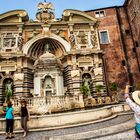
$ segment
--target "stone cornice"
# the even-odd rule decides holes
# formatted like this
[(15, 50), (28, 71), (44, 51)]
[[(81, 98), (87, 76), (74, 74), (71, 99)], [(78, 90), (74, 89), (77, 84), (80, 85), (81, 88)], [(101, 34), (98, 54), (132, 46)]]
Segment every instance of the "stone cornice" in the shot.
[(19, 52), (20, 53), (14, 52), (6, 53), (8, 52), (4, 53), (6, 52), (1, 52), (0, 54), (0, 58), (2, 58), (7, 59), (17, 57), (15, 58), (20, 57), (24, 57), (25, 55)]
[[(20, 18), (21, 18), (26, 21), (30, 19), (29, 18), (27, 12), (24, 10), (12, 10), (14, 11), (9, 11), (5, 13), (1, 14), (0, 15), (0, 21), (6, 18), (8, 18), (12, 16), (16, 16)], [(23, 21), (18, 21), (21, 22)]]
[(10, 22), (8, 23), (0, 23), (0, 26), (13, 26), (20, 25), (24, 25), (24, 23), (22, 22), (16, 22), (12, 23), (14, 22)]

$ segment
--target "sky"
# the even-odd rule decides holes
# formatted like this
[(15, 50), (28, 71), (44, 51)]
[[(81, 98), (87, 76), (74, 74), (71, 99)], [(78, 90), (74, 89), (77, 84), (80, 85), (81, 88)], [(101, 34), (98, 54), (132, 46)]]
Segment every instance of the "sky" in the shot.
[[(55, 14), (57, 18), (60, 18), (63, 12), (63, 10), (68, 9), (72, 9), (83, 10), (81, 11), (96, 9), (106, 7), (114, 6), (118, 6), (123, 5), (123, 4), (125, 0), (46, 0), (47, 3), (50, 2), (54, 5), (55, 9)], [(0, 0), (0, 14), (4, 13), (11, 10), (22, 9), (26, 10), (27, 11), (30, 18), (31, 19), (35, 19), (35, 15), (37, 11), (37, 4), (40, 2), (44, 2), (44, 0)]]

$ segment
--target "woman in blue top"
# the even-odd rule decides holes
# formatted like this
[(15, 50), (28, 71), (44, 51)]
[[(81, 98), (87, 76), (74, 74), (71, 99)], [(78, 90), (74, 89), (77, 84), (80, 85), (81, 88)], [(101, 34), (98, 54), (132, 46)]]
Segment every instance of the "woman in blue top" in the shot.
[(14, 110), (12, 106), (12, 102), (9, 100), (7, 104), (6, 111), (6, 117), (5, 115), (6, 121), (6, 139), (10, 139), (15, 137), (13, 136), (12, 135), (13, 131), (14, 119), (14, 113), (13, 112)]

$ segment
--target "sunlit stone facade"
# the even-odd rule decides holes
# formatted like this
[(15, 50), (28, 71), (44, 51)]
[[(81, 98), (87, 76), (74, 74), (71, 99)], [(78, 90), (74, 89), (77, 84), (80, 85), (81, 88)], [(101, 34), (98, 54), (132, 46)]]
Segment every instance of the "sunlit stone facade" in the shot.
[(94, 86), (99, 85), (103, 85), (102, 94), (103, 97), (107, 95), (105, 78), (103, 62), (102, 60), (103, 52), (100, 48), (98, 33), (98, 29), (99, 23), (97, 19), (83, 12), (76, 10), (66, 10), (64, 11), (61, 19), (55, 19), (55, 15), (52, 11), (54, 8), (52, 4), (44, 2), (39, 4), (38, 7), (39, 10), (36, 15), (36, 20), (30, 20), (26, 11), (22, 10), (16, 10), (7, 12), (0, 15), (0, 100), (1, 104), (4, 101), (6, 88), (10, 88), (12, 92), (14, 98), (25, 97), (39, 96), (43, 97), (44, 96), (75, 95), (80, 94), (80, 87), (85, 84), (88, 84), (89, 88), (89, 93), (94, 97), (98, 96)]

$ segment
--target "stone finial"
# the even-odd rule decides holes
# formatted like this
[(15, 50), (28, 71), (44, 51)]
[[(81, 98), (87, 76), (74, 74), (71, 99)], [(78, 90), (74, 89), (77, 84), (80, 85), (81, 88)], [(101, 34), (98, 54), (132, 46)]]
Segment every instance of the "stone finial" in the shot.
[(37, 10), (38, 8), (38, 12), (36, 14), (36, 19), (41, 22), (46, 22), (52, 20), (56, 19), (55, 18), (54, 12), (53, 12), (55, 9), (52, 3), (51, 2), (47, 3), (46, 4), (46, 0), (44, 0), (44, 3), (40, 3), (42, 2), (38, 3)]

